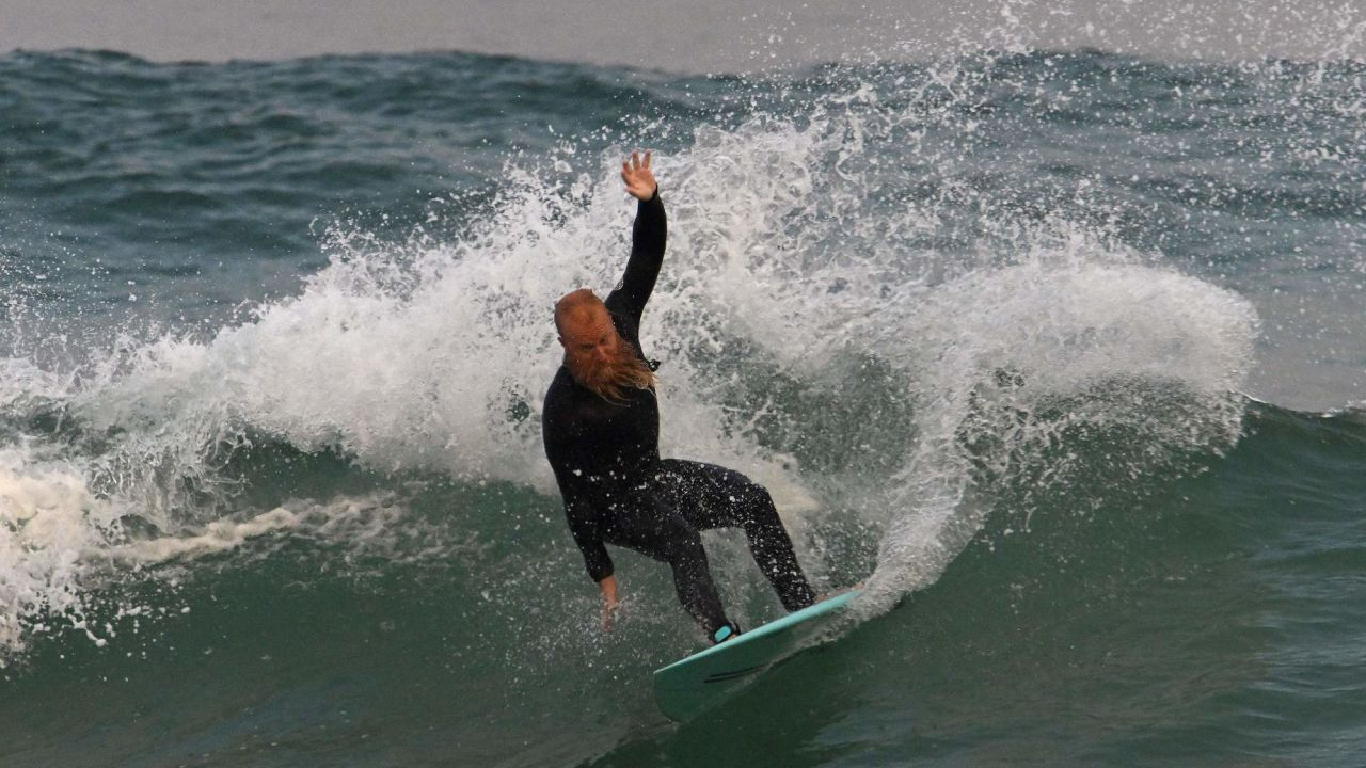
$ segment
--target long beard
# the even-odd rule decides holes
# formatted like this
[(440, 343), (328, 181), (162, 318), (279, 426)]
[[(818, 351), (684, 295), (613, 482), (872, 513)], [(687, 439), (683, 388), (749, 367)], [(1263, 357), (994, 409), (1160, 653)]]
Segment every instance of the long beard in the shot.
[(645, 361), (640, 358), (632, 345), (623, 340), (618, 346), (616, 353), (608, 362), (577, 368), (570, 366), (570, 372), (578, 383), (608, 401), (617, 403), (624, 402), (623, 388), (648, 389), (655, 384), (654, 374)]

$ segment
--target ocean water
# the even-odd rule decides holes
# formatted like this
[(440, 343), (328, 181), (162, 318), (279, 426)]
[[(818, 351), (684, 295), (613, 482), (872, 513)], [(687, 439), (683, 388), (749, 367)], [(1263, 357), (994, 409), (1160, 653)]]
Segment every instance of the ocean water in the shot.
[[(907, 63), (815, 66), (740, 77), (705, 77), (454, 53), (326, 57), (270, 63), (156, 64), (118, 53), (73, 51), (0, 56), (0, 766), (703, 766), (1080, 765), (1357, 766), (1366, 746), (1366, 346), (1360, 309), (1366, 275), (1366, 68), (1351, 62), (1168, 63), (1094, 51), (963, 52)], [(634, 147), (651, 148), (671, 223), (669, 255), (641, 334), (660, 368), (664, 454), (736, 466), (771, 488), (811, 577), (825, 590), (864, 582), (867, 594), (836, 639), (763, 678), (730, 703), (684, 725), (669, 724), (651, 704), (649, 671), (702, 646), (659, 565), (622, 551), (618, 561), (626, 602), (620, 626), (605, 635), (539, 444), (539, 402), (559, 360), (549, 312), (556, 296), (580, 284), (608, 290), (623, 267), (633, 209), (614, 168)], [(781, 610), (733, 532), (705, 538), (727, 603), (744, 625), (759, 624)]]

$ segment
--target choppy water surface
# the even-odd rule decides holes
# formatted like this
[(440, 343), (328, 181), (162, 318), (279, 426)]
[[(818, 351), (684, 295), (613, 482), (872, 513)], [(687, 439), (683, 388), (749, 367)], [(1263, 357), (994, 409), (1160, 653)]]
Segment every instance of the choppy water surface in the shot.
[[(741, 78), (707, 78), (456, 54), (333, 57), (278, 63), (156, 65), (117, 54), (73, 52), (0, 57), (0, 271), (6, 286), (0, 346), (0, 753), (6, 766), (713, 765), (719, 747), (755, 766), (1068, 764), (1353, 765), (1363, 748), (1366, 527), (1366, 349), (1359, 309), (1366, 268), (1366, 69), (1349, 63), (1174, 64), (1088, 52), (961, 55), (918, 65), (823, 67)], [(610, 288), (624, 262), (631, 212), (613, 166), (633, 146), (653, 147), (671, 225), (669, 256), (642, 333), (661, 368), (665, 454), (737, 466), (773, 490), (809, 570), (825, 589), (865, 581), (870, 594), (839, 642), (793, 661), (714, 714), (680, 727), (667, 724), (650, 703), (648, 672), (700, 645), (660, 566), (623, 552), (624, 623), (604, 636), (540, 448), (539, 405), (558, 358), (548, 307), (569, 287)], [(727, 602), (748, 626), (780, 611), (738, 538), (707, 537)]]

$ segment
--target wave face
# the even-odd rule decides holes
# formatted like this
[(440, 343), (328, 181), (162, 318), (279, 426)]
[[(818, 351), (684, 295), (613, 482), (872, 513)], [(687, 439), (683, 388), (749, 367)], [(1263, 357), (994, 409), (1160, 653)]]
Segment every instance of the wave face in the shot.
[[(8, 280), (0, 363), (0, 749), (5, 765), (690, 765), (714, 761), (713, 744), (741, 745), (748, 765), (1013, 762), (1166, 764), (1218, 754), (1233, 762), (1335, 764), (1360, 751), (1361, 521), (1366, 435), (1358, 306), (1366, 219), (1362, 68), (1352, 63), (1164, 64), (1095, 52), (962, 54), (928, 63), (822, 67), (743, 78), (699, 78), (458, 54), (330, 57), (272, 64), (156, 65), (116, 53), (0, 57), (0, 269)], [(664, 454), (736, 466), (771, 489), (811, 576), (825, 590), (864, 582), (867, 594), (838, 644), (796, 660), (724, 709), (682, 728), (668, 726), (650, 704), (649, 671), (699, 647), (663, 568), (623, 551), (618, 561), (628, 599), (620, 627), (604, 635), (539, 444), (540, 400), (559, 360), (549, 309), (571, 287), (611, 288), (624, 262), (632, 212), (612, 168), (634, 146), (653, 147), (670, 220), (669, 255), (641, 334), (660, 369)], [(749, 627), (781, 611), (733, 532), (706, 536), (727, 605)]]

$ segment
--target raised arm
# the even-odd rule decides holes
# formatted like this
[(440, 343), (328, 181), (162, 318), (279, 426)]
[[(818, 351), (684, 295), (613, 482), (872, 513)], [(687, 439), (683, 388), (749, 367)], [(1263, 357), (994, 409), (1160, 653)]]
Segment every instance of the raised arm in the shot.
[(643, 159), (634, 151), (631, 159), (623, 163), (622, 176), (628, 192), (639, 200), (637, 214), (633, 227), (632, 250), (620, 286), (610, 294), (606, 302), (610, 310), (625, 314), (638, 323), (643, 310), (651, 295), (661, 267), (666, 245), (667, 224), (665, 212), (650, 166), (652, 153), (647, 152)]

